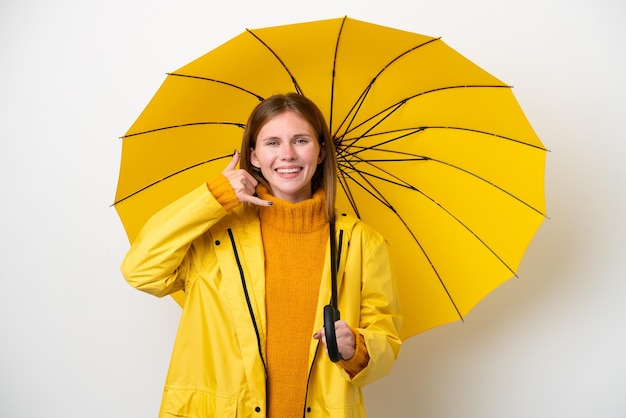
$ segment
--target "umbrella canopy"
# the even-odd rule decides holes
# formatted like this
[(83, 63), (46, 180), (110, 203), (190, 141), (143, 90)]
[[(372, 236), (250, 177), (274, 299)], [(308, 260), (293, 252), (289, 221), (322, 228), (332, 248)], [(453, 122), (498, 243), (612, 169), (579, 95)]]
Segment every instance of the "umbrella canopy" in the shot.
[(337, 208), (357, 215), (382, 233), (390, 243), (391, 256), (400, 289), (404, 321), (401, 337), (406, 338), (433, 327), (462, 319), (479, 301), (500, 284), (514, 276), (527, 246), (545, 217), (544, 181), (545, 149), (523, 113), (509, 86), (468, 60), (439, 39), (347, 18), (340, 18), (246, 31), (169, 75), (123, 139), (119, 182), (114, 203), (131, 242), (150, 215), (191, 189), (221, 173), (240, 141), (249, 113), (262, 100), (274, 94), (296, 91), (315, 101), (326, 116), (337, 147), (339, 180)]

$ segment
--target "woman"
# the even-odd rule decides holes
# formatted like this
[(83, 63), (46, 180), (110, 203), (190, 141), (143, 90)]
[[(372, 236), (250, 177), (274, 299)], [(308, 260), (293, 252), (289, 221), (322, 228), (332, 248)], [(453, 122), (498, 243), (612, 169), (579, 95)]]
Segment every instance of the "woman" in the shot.
[(323, 308), (330, 299), (329, 220), (335, 217), (336, 156), (333, 143), (321, 111), (303, 95), (291, 94), (274, 96), (260, 103), (250, 115), (242, 140), (241, 156), (236, 152), (221, 176), (199, 187), (154, 215), (141, 231), (122, 264), (123, 275), (132, 286), (160, 297), (181, 289), (185, 291), (185, 301), (162, 401), (160, 417), (365, 417), (360, 387), (388, 373), (400, 350), (399, 328), (400, 316), (384, 238), (356, 218), (343, 215), (336, 217), (336, 235), (340, 237), (338, 272), (338, 307), (343, 318), (334, 325), (341, 361), (331, 363), (324, 349)]

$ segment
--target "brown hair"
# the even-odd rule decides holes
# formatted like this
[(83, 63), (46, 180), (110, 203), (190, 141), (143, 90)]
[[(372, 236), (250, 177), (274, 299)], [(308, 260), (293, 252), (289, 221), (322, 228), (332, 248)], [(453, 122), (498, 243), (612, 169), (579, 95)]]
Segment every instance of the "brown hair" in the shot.
[(329, 220), (334, 219), (334, 211), (337, 177), (337, 162), (334, 142), (331, 137), (327, 123), (320, 109), (309, 99), (302, 95), (295, 93), (273, 95), (256, 106), (249, 118), (244, 131), (241, 148), (240, 168), (249, 172), (261, 183), (270, 189), (269, 185), (259, 170), (251, 164), (250, 159), (251, 152), (256, 146), (257, 136), (261, 129), (269, 120), (278, 115), (288, 111), (294, 112), (308, 122), (314, 129), (321, 149), (325, 149), (325, 158), (317, 167), (312, 180), (312, 192), (314, 193), (320, 188), (325, 189), (327, 215)]

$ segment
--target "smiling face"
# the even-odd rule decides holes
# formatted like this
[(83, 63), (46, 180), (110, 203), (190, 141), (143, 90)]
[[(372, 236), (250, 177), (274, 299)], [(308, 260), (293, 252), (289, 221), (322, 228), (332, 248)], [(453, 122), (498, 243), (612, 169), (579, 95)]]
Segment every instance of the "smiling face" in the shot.
[(285, 111), (268, 120), (261, 128), (257, 136), (255, 148), (251, 149), (250, 160), (251, 164), (260, 169), (264, 177), (271, 187), (272, 193), (275, 197), (292, 202), (297, 202), (311, 198), (312, 194), (312, 179), (318, 166), (324, 159), (324, 151), (321, 147), (314, 129), (307, 121), (296, 113), (291, 111)]

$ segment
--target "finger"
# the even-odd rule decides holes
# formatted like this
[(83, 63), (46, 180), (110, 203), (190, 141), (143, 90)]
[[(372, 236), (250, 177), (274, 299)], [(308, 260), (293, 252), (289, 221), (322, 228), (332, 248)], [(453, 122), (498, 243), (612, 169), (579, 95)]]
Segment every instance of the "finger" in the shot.
[(239, 161), (239, 152), (236, 150), (235, 150), (232, 157), (231, 161), (228, 164), (224, 170), (224, 173), (229, 172), (234, 170), (237, 165), (237, 164)]
[(259, 183), (253, 177), (243, 170), (236, 170), (229, 173), (225, 173), (227, 178), (231, 184), (234, 190), (238, 194), (242, 194), (253, 195), (256, 190), (256, 185)]
[(337, 335), (341, 334), (343, 335), (347, 331), (351, 333), (351, 331), (346, 321), (342, 320), (339, 320), (335, 322), (335, 330)]
[(336, 336), (338, 340), (345, 340), (350, 342), (351, 341), (355, 339), (355, 335), (354, 334), (350, 328), (346, 323), (342, 324), (337, 324), (335, 328)]
[(259, 197), (253, 195), (249, 195), (244, 198), (246, 202), (253, 204), (257, 206), (271, 206), (273, 202), (265, 200), (259, 198)]
[(354, 334), (349, 326), (346, 322), (341, 320), (342, 321), (337, 321), (335, 326), (336, 332), (337, 343), (338, 349), (340, 354), (343, 359), (349, 359), (353, 357), (356, 347), (356, 338)]

